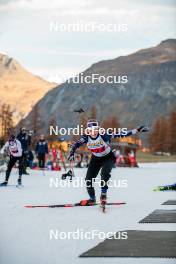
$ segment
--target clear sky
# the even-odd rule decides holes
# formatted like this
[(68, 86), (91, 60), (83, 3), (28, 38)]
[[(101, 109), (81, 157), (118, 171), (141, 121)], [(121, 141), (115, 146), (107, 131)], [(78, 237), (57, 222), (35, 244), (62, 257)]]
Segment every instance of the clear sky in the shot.
[[(84, 70), (97, 61), (114, 58), (131, 53), (140, 49), (153, 46), (168, 38), (175, 38), (176, 34), (176, 14), (175, 9), (176, 5), (176, 1), (170, 0), (68, 0), (0, 0), (0, 53), (4, 53), (15, 58), (26, 68), (33, 73), (41, 76), (52, 81), (60, 81), (61, 78), (68, 77)], [(89, 32), (83, 31), (57, 31), (51, 30), (51, 23), (66, 27), (76, 23), (84, 26), (90, 24), (98, 25), (102, 24), (106, 29), (109, 24), (125, 26), (127, 30), (110, 32), (109, 30), (101, 31), (94, 27), (93, 31)]]

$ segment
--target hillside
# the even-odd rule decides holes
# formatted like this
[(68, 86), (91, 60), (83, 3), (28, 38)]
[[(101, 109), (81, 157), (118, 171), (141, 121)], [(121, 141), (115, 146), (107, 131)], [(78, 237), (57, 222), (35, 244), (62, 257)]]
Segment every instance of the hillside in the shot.
[(30, 112), (32, 108), (47, 92), (53, 88), (57, 84), (50, 83), (39, 77), (33, 75), (23, 68), (17, 61), (12, 58), (10, 58), (6, 55), (0, 54), (0, 104), (4, 103), (9, 104), (14, 111), (15, 122), (18, 122), (21, 118), (21, 117), (25, 116)]

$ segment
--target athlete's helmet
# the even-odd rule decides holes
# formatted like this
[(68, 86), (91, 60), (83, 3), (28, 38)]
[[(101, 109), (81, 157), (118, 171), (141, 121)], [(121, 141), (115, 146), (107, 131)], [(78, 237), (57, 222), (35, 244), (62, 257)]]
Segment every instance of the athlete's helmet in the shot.
[(96, 129), (94, 130), (99, 129), (99, 125), (97, 120), (93, 119), (89, 119), (91, 120), (88, 120), (87, 125), (87, 129)]

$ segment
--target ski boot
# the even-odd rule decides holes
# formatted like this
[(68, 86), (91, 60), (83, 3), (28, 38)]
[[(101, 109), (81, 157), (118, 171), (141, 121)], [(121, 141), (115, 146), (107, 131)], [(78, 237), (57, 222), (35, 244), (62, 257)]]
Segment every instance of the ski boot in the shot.
[(5, 181), (1, 183), (0, 186), (7, 186), (8, 182), (6, 181)]
[(101, 208), (104, 213), (105, 211), (105, 206), (107, 202), (107, 197), (106, 193), (101, 193), (100, 200), (100, 208)]
[(96, 205), (96, 200), (94, 197), (93, 199), (89, 198), (91, 199), (82, 200), (80, 201), (80, 205), (83, 206), (91, 206)]
[(22, 185), (22, 181), (20, 177), (18, 180), (18, 186), (21, 186)]

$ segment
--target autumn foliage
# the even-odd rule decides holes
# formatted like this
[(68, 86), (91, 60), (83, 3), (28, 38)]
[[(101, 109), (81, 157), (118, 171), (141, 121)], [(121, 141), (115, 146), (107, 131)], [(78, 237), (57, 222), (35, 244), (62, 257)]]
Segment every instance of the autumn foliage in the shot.
[(2, 104), (0, 107), (0, 141), (3, 142), (7, 139), (9, 135), (9, 131), (13, 128), (13, 112), (8, 104)]
[(172, 154), (175, 154), (176, 152), (176, 111), (173, 111), (168, 118), (164, 117), (158, 117), (154, 123), (152, 131), (150, 134), (149, 139), (149, 143), (150, 149), (154, 152), (168, 152)]

